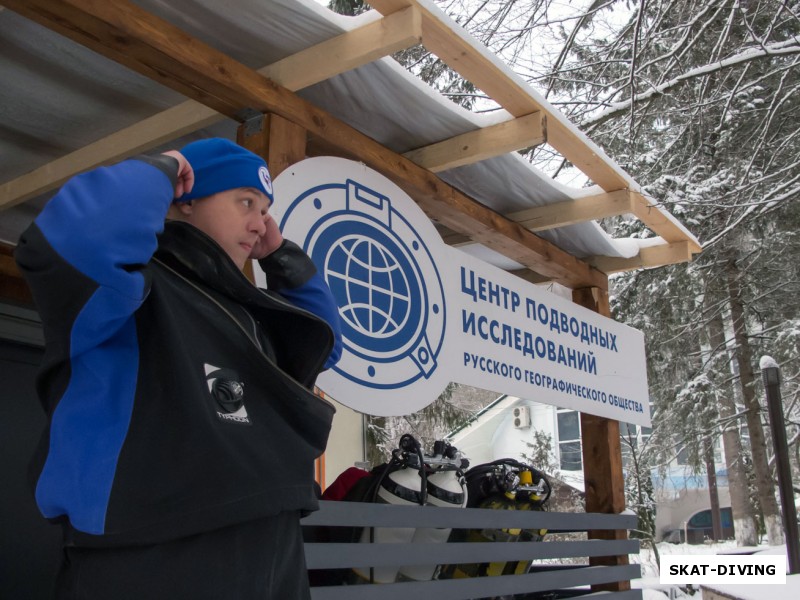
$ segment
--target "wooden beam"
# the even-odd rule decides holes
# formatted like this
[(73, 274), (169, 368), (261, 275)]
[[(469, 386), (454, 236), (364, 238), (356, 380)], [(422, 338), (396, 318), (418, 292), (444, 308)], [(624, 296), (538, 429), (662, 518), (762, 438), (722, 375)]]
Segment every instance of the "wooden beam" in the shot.
[[(435, 226), (444, 243), (450, 246), (455, 247), (470, 245), (475, 243), (472, 239), (462, 234), (457, 233), (444, 226), (435, 223)], [(508, 271), (509, 273), (529, 282), (537, 284), (552, 281), (552, 279), (527, 268)]]
[[(586, 512), (618, 514), (624, 511), (626, 507), (619, 426), (617, 421), (581, 412), (581, 436), (586, 506)], [(611, 316), (608, 294), (606, 290), (594, 288), (584, 288), (573, 290), (573, 302), (606, 317)], [(627, 539), (627, 530), (594, 530), (588, 532), (590, 539), (621, 540)], [(627, 555), (590, 558), (590, 566), (613, 566), (630, 564)], [(622, 581), (592, 586), (592, 591), (624, 591), (630, 589), (630, 581)]]
[(188, 101), (157, 114), (64, 156), (0, 186), (0, 210), (6, 209), (59, 187), (74, 175), (98, 166), (112, 163), (149, 150), (195, 130), (208, 126), (225, 118), (214, 110), (194, 101)]
[[(106, 137), (0, 186), (0, 210), (13, 206), (58, 187), (76, 174), (103, 164), (109, 164), (149, 150), (192, 132), (207, 127), (226, 118), (219, 112), (194, 100), (189, 100)], [(421, 36), (421, 20), (418, 10), (410, 7), (321, 43), (260, 69), (259, 73), (276, 81), (291, 91), (295, 91), (419, 43)]]
[(18, 279), (22, 279), (22, 275), (10, 251), (8, 254), (4, 253), (0, 254), (0, 277), (10, 277)]
[(418, 165), (433, 172), (439, 172), (541, 144), (546, 142), (546, 127), (542, 113), (536, 112), (531, 114), (473, 131), (427, 146), (407, 152), (403, 155)]
[(640, 193), (632, 193), (633, 205), (633, 214), (641, 221), (666, 241), (672, 243), (688, 241), (691, 253), (695, 254), (701, 252), (702, 247), (697, 239), (670, 213), (661, 209), (656, 202)]
[[(371, 0), (370, 5), (384, 15), (412, 6), (418, 7), (422, 15), (423, 29), (423, 44), (453, 69), (480, 89), (516, 118), (541, 110), (547, 120), (547, 143), (607, 192), (628, 189), (635, 190), (638, 186), (604, 151), (581, 132), (543, 98), (536, 93), (504, 63), (476, 41), (457, 24), (428, 0)], [(697, 239), (666, 211), (651, 203), (645, 201), (635, 215), (658, 235), (670, 242), (688, 240), (696, 253), (702, 249)]]
[(35, 308), (32, 293), (24, 280), (0, 276), (0, 298), (10, 301), (20, 306), (31, 308)]
[(0, 300), (10, 301), (15, 304), (31, 308), (34, 306), (32, 294), (17, 265), (13, 257), (13, 246), (4, 243), (0, 243)]
[(600, 287), (608, 284), (605, 276), (585, 263), (448, 185), (434, 175), (251, 69), (125, 0), (4, 0), (8, 6), (53, 29), (127, 66), (238, 120), (242, 120), (244, 111), (273, 112), (324, 139), (329, 144), (351, 154), (391, 179), (408, 193), (430, 217), (528, 267), (569, 287), (590, 285)]
[(299, 52), (259, 71), (263, 75), (293, 91), (301, 89), (420, 43), (422, 36), (421, 14), (416, 7), (410, 6), (380, 19)]
[(587, 259), (590, 264), (607, 274), (644, 268), (650, 268), (673, 264), (688, 262), (692, 261), (692, 249), (690, 243), (685, 241), (670, 243), (665, 243), (641, 248), (638, 255), (630, 258), (622, 258), (598, 256)]
[[(276, 115), (268, 114), (254, 116), (246, 123), (239, 126), (237, 130), (237, 143), (265, 159), (272, 179), (276, 178), (283, 171), (291, 165), (305, 158), (306, 136), (305, 130), (286, 120)], [(243, 271), (250, 281), (255, 283), (255, 277), (252, 259), (245, 263)]]
[[(634, 212), (641, 201), (641, 194), (630, 193), (624, 189), (614, 192), (604, 193), (515, 212), (505, 215), (511, 220), (532, 231), (539, 231)], [(649, 268), (692, 261), (693, 245), (689, 242), (684, 240), (671, 243), (666, 242), (656, 245), (642, 248), (637, 256), (629, 258), (598, 256), (588, 258), (587, 262), (606, 274), (643, 268)], [(446, 243), (456, 246), (467, 245), (474, 242), (468, 238), (451, 232), (447, 237), (442, 236)]]
[(266, 159), (272, 180), (276, 179), (286, 168), (306, 158), (306, 134), (305, 130), (291, 122), (277, 115), (271, 114), (262, 115), (258, 129), (252, 130), (241, 125), (237, 131), (237, 143)]
[(474, 244), (475, 242), (467, 236), (460, 233), (455, 232), (444, 226), (436, 223), (435, 226), (444, 243), (450, 246), (457, 247), (465, 245)]
[(543, 98), (539, 96), (505, 64), (476, 41), (451, 19), (431, 3), (418, 0), (374, 0), (369, 3), (384, 16), (411, 6), (419, 7), (423, 21), (423, 43), (426, 48), (444, 61), (447, 65), (487, 94), (496, 102), (514, 116), (519, 117), (538, 111), (546, 115), (548, 120), (548, 143), (607, 192), (630, 187), (630, 179), (600, 148), (596, 146)]
[[(604, 277), (597, 271), (587, 271), (585, 263), (486, 207), (474, 201), (452, 188), (446, 193), (443, 188), (435, 195), (425, 193), (425, 182), (434, 183), (425, 176), (427, 171), (420, 169), (423, 173), (406, 183), (383, 171), (411, 196), (429, 216), (453, 230), (468, 236), (472, 239), (529, 268), (568, 287), (575, 287), (580, 281), (591, 280), (602, 287)], [(382, 171), (376, 164), (375, 169)]]
[(631, 196), (627, 190), (618, 190), (566, 201), (555, 203), (507, 214), (508, 218), (533, 231), (540, 231), (570, 225), (576, 223), (599, 219), (633, 212)]
[(531, 283), (536, 284), (544, 283), (552, 281), (552, 279), (544, 276), (528, 269), (517, 270), (509, 271), (509, 273)]

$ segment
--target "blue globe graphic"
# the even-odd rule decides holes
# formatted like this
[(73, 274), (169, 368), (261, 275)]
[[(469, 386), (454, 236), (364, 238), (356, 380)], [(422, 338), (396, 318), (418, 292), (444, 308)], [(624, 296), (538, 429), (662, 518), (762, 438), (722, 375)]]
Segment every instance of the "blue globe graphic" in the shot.
[[(376, 390), (399, 390), (421, 379), (434, 381), (444, 341), (446, 310), (442, 280), (431, 252), (416, 229), (414, 219), (409, 220), (392, 203), (392, 199), (383, 193), (383, 183), (379, 181), (374, 189), (349, 178), (345, 182), (314, 185), (297, 196), (281, 219), (281, 230), (294, 233), (326, 282), (336, 302), (344, 347), (342, 359), (332, 370), (336, 377), (323, 385), (348, 385), (338, 378)], [(413, 210), (412, 199), (397, 197), (400, 208)], [(339, 391), (349, 390), (359, 397), (361, 392), (347, 388), (331, 387)]]
[(328, 253), (325, 268), (326, 277), (338, 302), (341, 315), (347, 326), (359, 334), (374, 340), (392, 337), (404, 329), (411, 316), (412, 301), (409, 281), (401, 264), (393, 252), (374, 238), (361, 235), (349, 235), (337, 240)]

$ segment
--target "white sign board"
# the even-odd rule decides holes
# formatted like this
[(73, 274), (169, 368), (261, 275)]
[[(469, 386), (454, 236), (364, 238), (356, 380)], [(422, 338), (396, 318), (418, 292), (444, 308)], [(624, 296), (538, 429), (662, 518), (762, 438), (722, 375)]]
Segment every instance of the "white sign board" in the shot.
[(343, 324), (345, 351), (339, 365), (321, 375), (317, 383), (329, 396), (359, 412), (384, 416), (410, 414), (433, 402), (451, 381), (640, 425), (650, 424), (643, 334), (597, 314), (444, 244), (428, 218), (406, 193), (388, 179), (360, 163), (332, 157), (318, 157), (296, 163), (274, 180), (276, 201), (271, 210), (285, 236), (304, 248), (325, 278), (337, 300)]

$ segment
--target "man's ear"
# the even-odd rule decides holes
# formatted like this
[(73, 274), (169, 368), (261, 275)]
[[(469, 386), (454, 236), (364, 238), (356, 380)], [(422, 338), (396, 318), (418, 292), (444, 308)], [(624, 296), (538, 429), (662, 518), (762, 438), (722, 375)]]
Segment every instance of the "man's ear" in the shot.
[(173, 220), (187, 220), (192, 214), (193, 209), (192, 204), (192, 200), (188, 202), (173, 202), (170, 206), (167, 213), (167, 218)]

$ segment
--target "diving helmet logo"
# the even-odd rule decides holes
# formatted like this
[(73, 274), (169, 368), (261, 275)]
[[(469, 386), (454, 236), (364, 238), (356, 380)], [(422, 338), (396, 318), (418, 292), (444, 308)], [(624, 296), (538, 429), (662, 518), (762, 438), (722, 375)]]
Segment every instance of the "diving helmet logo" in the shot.
[(246, 425), (252, 424), (244, 404), (244, 384), (240, 382), (237, 373), (229, 369), (217, 367), (206, 363), (204, 367), (209, 391), (216, 404), (215, 409), (217, 417), (222, 421)]

